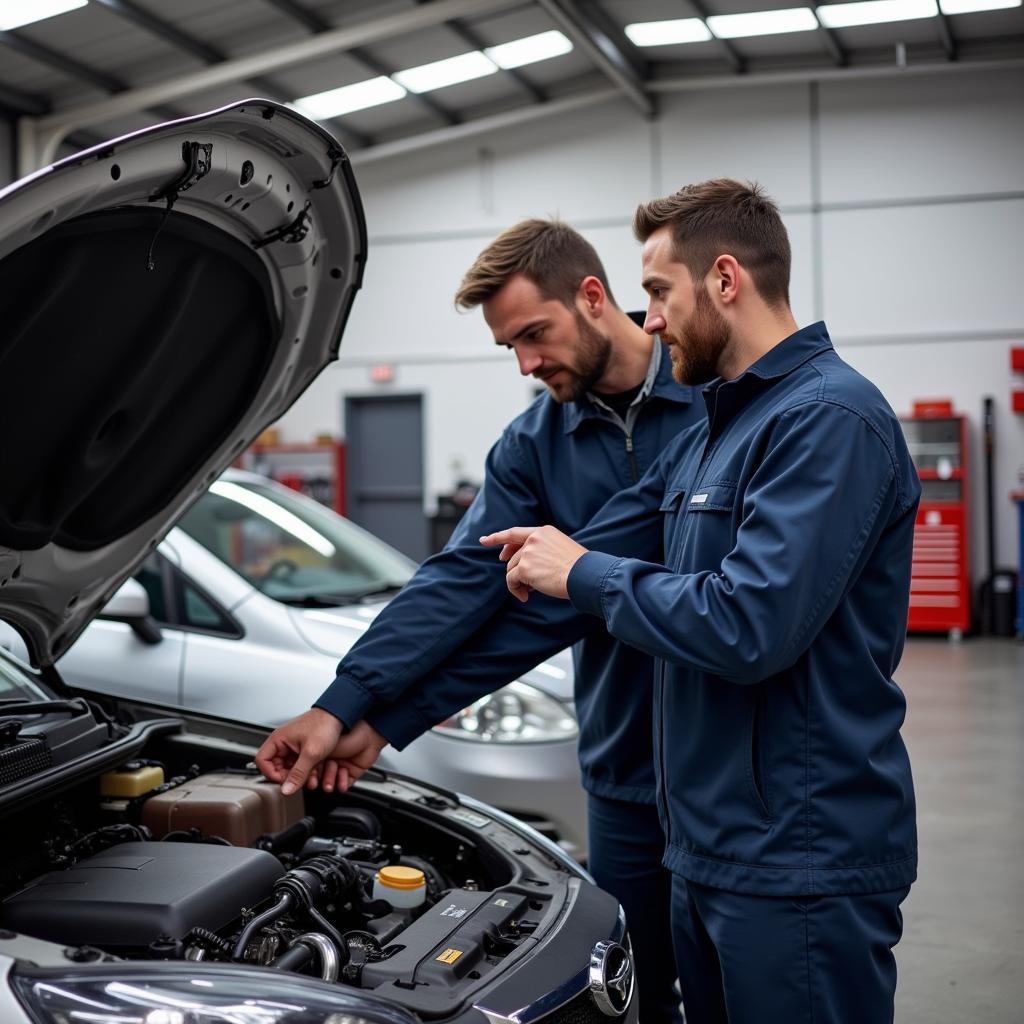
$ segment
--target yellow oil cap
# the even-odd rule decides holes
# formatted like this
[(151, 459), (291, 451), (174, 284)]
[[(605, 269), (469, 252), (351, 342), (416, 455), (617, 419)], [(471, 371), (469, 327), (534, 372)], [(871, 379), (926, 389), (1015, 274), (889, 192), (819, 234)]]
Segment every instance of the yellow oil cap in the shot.
[(161, 767), (140, 765), (132, 768), (127, 767), (102, 774), (100, 781), (100, 789), (102, 797), (113, 798), (134, 798), (145, 794), (164, 783), (164, 772)]
[(402, 890), (413, 890), (425, 886), (425, 875), (420, 869), (398, 865), (382, 867), (379, 871), (377, 877), (382, 886), (393, 889)]

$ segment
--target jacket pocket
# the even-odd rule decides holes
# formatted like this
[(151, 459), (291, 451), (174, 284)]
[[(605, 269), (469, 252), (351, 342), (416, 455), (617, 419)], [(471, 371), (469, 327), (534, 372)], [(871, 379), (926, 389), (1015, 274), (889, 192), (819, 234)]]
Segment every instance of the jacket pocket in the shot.
[(766, 740), (768, 736), (766, 706), (766, 696), (763, 687), (759, 687), (756, 698), (753, 702), (747, 750), (747, 775), (749, 786), (756, 808), (764, 821), (769, 822), (773, 819), (768, 781)]
[(686, 512), (723, 511), (733, 512), (737, 488), (735, 484), (726, 482), (715, 483), (694, 489), (686, 505)]
[(673, 514), (679, 511), (680, 504), (686, 493), (685, 489), (673, 489), (667, 491), (659, 507), (659, 511), (666, 514)]

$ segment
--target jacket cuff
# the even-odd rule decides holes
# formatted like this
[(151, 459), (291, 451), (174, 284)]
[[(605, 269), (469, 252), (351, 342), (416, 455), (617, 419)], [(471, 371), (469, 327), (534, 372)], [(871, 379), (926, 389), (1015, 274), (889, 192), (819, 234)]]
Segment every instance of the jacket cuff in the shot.
[(589, 551), (577, 560), (570, 571), (567, 581), (567, 588), (570, 601), (578, 611), (604, 618), (602, 601), (604, 580), (621, 559), (601, 552)]
[(373, 695), (351, 676), (339, 674), (313, 705), (328, 712), (340, 720), (346, 728), (350, 729), (363, 718), (374, 702)]
[(430, 728), (409, 699), (376, 706), (364, 716), (367, 722), (397, 750), (401, 751)]

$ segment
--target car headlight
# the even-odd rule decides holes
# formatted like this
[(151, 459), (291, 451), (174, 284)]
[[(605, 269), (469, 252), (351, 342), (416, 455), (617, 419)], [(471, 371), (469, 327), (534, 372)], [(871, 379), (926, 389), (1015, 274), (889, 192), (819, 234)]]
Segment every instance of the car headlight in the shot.
[(445, 735), (479, 742), (500, 743), (546, 742), (576, 738), (578, 731), (577, 721), (567, 707), (538, 689), (520, 681), (515, 681), (474, 703), (434, 728)]
[(11, 984), (32, 1019), (40, 1024), (415, 1024), (415, 1018), (398, 1007), (387, 1005), (372, 996), (336, 990), (315, 979), (301, 978), (270, 970), (190, 963), (186, 970), (169, 965), (157, 970), (151, 965), (122, 963), (71, 972), (65, 969), (25, 968), (11, 974)]

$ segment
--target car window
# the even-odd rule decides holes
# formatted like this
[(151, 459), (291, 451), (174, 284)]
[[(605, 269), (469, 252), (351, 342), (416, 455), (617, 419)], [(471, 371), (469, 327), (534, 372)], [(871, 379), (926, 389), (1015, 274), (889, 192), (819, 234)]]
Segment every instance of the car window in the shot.
[(182, 577), (182, 626), (234, 635), (239, 631), (231, 620), (210, 600), (186, 580)]
[(288, 603), (337, 604), (401, 588), (411, 575), (415, 564), (378, 539), (307, 497), (273, 486), (222, 480), (215, 482), (178, 524), (182, 529), (266, 595)]

